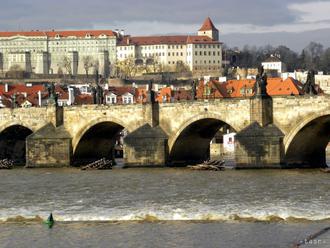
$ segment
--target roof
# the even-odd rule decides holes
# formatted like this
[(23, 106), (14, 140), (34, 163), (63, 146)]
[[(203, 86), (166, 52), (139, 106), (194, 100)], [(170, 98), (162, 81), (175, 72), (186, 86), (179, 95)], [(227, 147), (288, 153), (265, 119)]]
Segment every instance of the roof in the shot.
[(119, 41), (118, 46), (137, 45), (157, 45), (161, 44), (166, 45), (173, 45), (194, 44), (206, 43), (209, 44), (220, 44), (220, 42), (214, 41), (209, 37), (207, 36), (193, 36), (183, 35), (179, 35), (177, 36), (145, 36), (135, 37), (127, 36), (123, 37), (123, 39)]
[(120, 87), (109, 87), (109, 88), (106, 92), (105, 90), (105, 94), (112, 93), (116, 95), (117, 96), (121, 96), (126, 94), (127, 93), (131, 93), (129, 94), (135, 95), (135, 89), (136, 88), (127, 86), (124, 86)]
[(211, 19), (209, 18), (211, 17), (207, 17), (204, 22), (202, 26), (199, 30), (200, 31), (208, 31), (212, 30), (214, 31), (218, 31), (218, 30), (214, 25)]
[(267, 62), (265, 63), (270, 62), (282, 62), (279, 58), (275, 56), (272, 56), (268, 58), (264, 61), (262, 62), (264, 63)]
[[(209, 97), (222, 98), (220, 97), (231, 98), (247, 97), (255, 95), (255, 87), (256, 79), (245, 79), (243, 80), (229, 80), (225, 83), (221, 83), (216, 81), (211, 81), (205, 85), (203, 81), (201, 81), (198, 88), (197, 97), (203, 99), (205, 86), (210, 89), (210, 93)], [(304, 93), (302, 89), (302, 83), (290, 77), (284, 80), (281, 78), (268, 78), (267, 83), (267, 92), (270, 96), (291, 95), (300, 95)]]
[(116, 36), (116, 34), (111, 30), (84, 30), (58, 31), (52, 30), (54, 31), (22, 31), (4, 32), (0, 32), (0, 37), (5, 37), (22, 36), (26, 36), (31, 37), (35, 36), (42, 37), (49, 37), (54, 38), (57, 34), (61, 37), (68, 37), (72, 36), (79, 37), (84, 37), (88, 34), (93, 37), (97, 37), (103, 34), (107, 36)]
[(43, 85), (37, 85), (27, 86), (24, 84), (8, 84), (8, 92), (5, 92), (5, 86), (6, 85), (2, 84), (0, 86), (0, 94), (3, 95), (11, 95), (15, 94), (26, 93), (27, 95), (36, 93), (39, 91), (44, 92), (42, 91), (47, 91), (46, 87)]

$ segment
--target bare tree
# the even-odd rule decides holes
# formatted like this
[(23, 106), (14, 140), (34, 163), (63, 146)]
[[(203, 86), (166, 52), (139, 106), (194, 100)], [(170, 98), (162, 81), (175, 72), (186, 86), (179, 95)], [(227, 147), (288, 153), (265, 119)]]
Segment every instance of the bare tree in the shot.
[(117, 61), (116, 63), (116, 67), (117, 75), (119, 75), (121, 77), (127, 78), (135, 76), (137, 72), (137, 66), (135, 63), (135, 62), (134, 58), (128, 58), (122, 61)]
[(66, 68), (65, 69), (67, 73), (67, 74), (72, 75), (72, 63), (71, 59), (67, 56), (63, 56), (61, 59), (60, 63), (60, 67)]
[(178, 73), (182, 73), (190, 71), (188, 65), (186, 64), (182, 61), (178, 61), (176, 64), (175, 72), (176, 71)]
[(84, 68), (86, 73), (86, 77), (88, 78), (89, 73), (89, 69), (94, 66), (93, 61), (93, 57), (89, 55), (85, 56), (83, 56), (82, 60)]

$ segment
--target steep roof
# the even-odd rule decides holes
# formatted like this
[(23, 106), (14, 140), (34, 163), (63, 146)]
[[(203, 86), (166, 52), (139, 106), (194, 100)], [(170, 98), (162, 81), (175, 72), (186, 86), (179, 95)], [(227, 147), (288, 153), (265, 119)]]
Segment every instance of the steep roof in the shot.
[(218, 30), (214, 25), (211, 19), (209, 18), (211, 17), (207, 17), (204, 22), (202, 26), (199, 30), (200, 31), (210, 31), (208, 30), (218, 31)]

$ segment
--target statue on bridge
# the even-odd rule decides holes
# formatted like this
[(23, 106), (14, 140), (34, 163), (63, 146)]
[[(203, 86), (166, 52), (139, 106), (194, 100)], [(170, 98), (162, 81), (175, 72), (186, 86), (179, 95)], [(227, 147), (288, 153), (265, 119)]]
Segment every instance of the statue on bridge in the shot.
[(155, 93), (153, 89), (153, 80), (150, 80), (148, 86), (148, 97), (147, 101), (150, 103), (155, 103), (156, 101), (155, 97)]
[(95, 69), (95, 84), (96, 86), (92, 88), (93, 104), (103, 104), (104, 99), (104, 95), (103, 88), (100, 86), (99, 81), (99, 76), (98, 69)]
[(196, 90), (197, 85), (195, 81), (193, 80), (191, 84), (191, 97), (192, 101), (196, 100), (196, 93), (197, 95)]
[(48, 92), (48, 103), (53, 105), (58, 106), (58, 97), (55, 91), (55, 86), (52, 82), (47, 88)]
[(314, 70), (310, 70), (308, 73), (307, 79), (305, 85), (304, 83), (303, 89), (306, 94), (315, 95), (319, 94), (318, 93), (316, 89), (315, 78), (315, 72)]
[(267, 76), (262, 65), (258, 69), (258, 74), (256, 78), (256, 82), (255, 89), (256, 87), (255, 94), (257, 96), (268, 96), (267, 91)]

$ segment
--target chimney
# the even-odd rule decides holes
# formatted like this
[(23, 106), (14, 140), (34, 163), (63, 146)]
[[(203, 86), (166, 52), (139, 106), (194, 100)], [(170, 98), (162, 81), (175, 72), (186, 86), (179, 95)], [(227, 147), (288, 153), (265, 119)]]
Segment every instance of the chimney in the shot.
[(109, 89), (109, 86), (107, 82), (104, 86), (104, 89), (107, 90)]
[(133, 81), (132, 86), (133, 88), (137, 88), (136, 85), (135, 81), (134, 83)]
[(157, 84), (155, 84), (154, 89), (155, 92), (158, 92), (159, 89), (159, 85)]
[(40, 108), (42, 106), (42, 102), (41, 91), (38, 91), (38, 104)]
[(5, 87), (5, 93), (8, 93), (9, 91), (9, 86), (6, 82)]
[(120, 31), (120, 35), (123, 36), (125, 35), (125, 33), (123, 29)]
[(22, 92), (23, 95), (26, 99), (27, 97), (27, 93), (26, 92)]
[(127, 45), (130, 45), (130, 39), (131, 38), (127, 37)]

